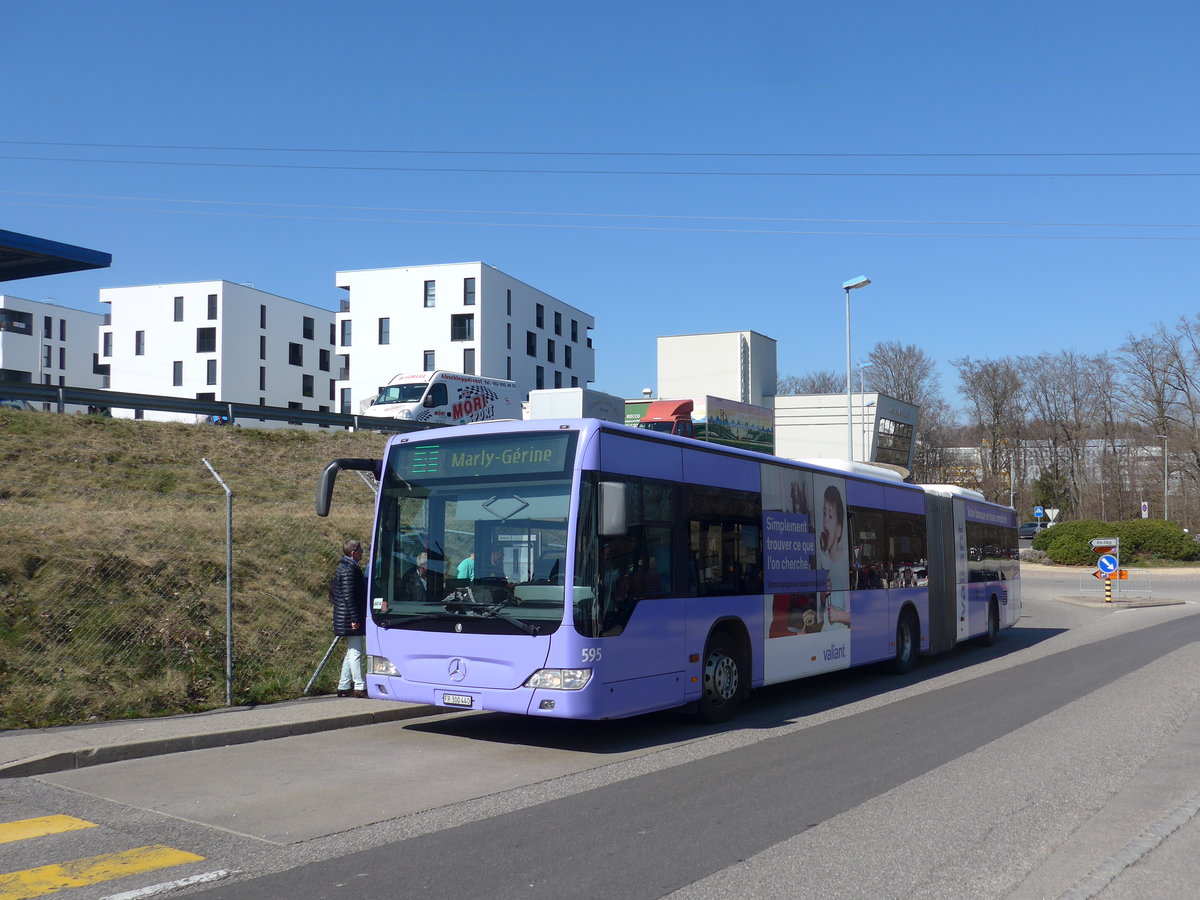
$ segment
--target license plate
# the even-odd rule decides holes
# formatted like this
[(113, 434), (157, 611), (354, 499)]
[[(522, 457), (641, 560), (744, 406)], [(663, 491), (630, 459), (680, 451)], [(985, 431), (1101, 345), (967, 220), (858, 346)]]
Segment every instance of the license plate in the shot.
[(443, 704), (448, 706), (465, 707), (473, 707), (473, 698), (469, 695), (464, 695), (444, 693), (442, 696)]

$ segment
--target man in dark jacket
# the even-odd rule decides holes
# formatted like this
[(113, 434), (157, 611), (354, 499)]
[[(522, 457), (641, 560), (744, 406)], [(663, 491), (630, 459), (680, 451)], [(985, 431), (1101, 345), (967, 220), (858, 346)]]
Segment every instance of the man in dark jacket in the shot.
[(337, 691), (338, 696), (367, 697), (361, 660), (365, 647), (365, 619), (367, 610), (366, 597), (367, 592), (366, 579), (360, 565), (363, 552), (361, 542), (349, 539), (343, 546), (343, 555), (333, 575), (330, 591), (330, 599), (333, 605), (333, 622), (335, 635), (345, 637), (347, 646)]

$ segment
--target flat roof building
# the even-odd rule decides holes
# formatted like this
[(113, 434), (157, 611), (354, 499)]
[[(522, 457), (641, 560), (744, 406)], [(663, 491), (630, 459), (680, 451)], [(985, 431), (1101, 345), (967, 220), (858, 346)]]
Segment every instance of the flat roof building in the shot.
[(349, 293), (336, 316), (338, 365), (338, 403), (334, 411), (359, 414), (394, 377), (439, 369), (515, 381), (522, 399), (533, 389), (587, 387), (595, 378), (595, 357), (590, 334), (595, 322), (590, 315), (483, 262), (466, 262), (337, 272), (336, 284)]

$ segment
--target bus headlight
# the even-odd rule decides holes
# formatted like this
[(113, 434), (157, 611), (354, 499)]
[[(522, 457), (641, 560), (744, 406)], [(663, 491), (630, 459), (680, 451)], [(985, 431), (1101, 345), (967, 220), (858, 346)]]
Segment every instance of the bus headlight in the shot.
[(592, 673), (592, 669), (542, 669), (534, 673), (525, 683), (525, 687), (558, 690), (579, 690), (585, 687), (589, 680)]
[(373, 675), (396, 676), (400, 674), (390, 660), (384, 657), (367, 655), (367, 667), (368, 673)]

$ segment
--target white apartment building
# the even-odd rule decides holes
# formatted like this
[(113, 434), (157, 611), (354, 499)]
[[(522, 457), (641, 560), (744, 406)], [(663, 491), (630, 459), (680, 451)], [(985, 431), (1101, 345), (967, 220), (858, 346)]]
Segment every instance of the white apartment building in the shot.
[(484, 263), (461, 263), (346, 271), (336, 273), (336, 285), (350, 293), (336, 317), (339, 361), (337, 412), (358, 413), (397, 375), (439, 369), (513, 380), (523, 396), (533, 389), (586, 387), (595, 379), (595, 358), (590, 334), (595, 318)]
[(0, 294), (0, 382), (95, 388), (103, 387), (103, 378), (96, 370), (96, 333), (104, 318), (101, 314), (58, 305), (49, 301), (41, 302)]
[(737, 331), (657, 337), (657, 368), (658, 396), (664, 399), (686, 398), (703, 395), (711, 395), (761, 406), (769, 406), (776, 390), (776, 340), (753, 331)]
[[(298, 409), (331, 411), (335, 410), (334, 312), (232, 282), (218, 280), (102, 289), (99, 300), (112, 308), (107, 323), (99, 329), (99, 363), (109, 366), (109, 388), (114, 391), (232, 402)], [(196, 416), (146, 410), (143, 417), (163, 421), (194, 421)], [(115, 415), (136, 416), (134, 411), (114, 410)], [(284, 423), (262, 422), (265, 427), (280, 426)]]

